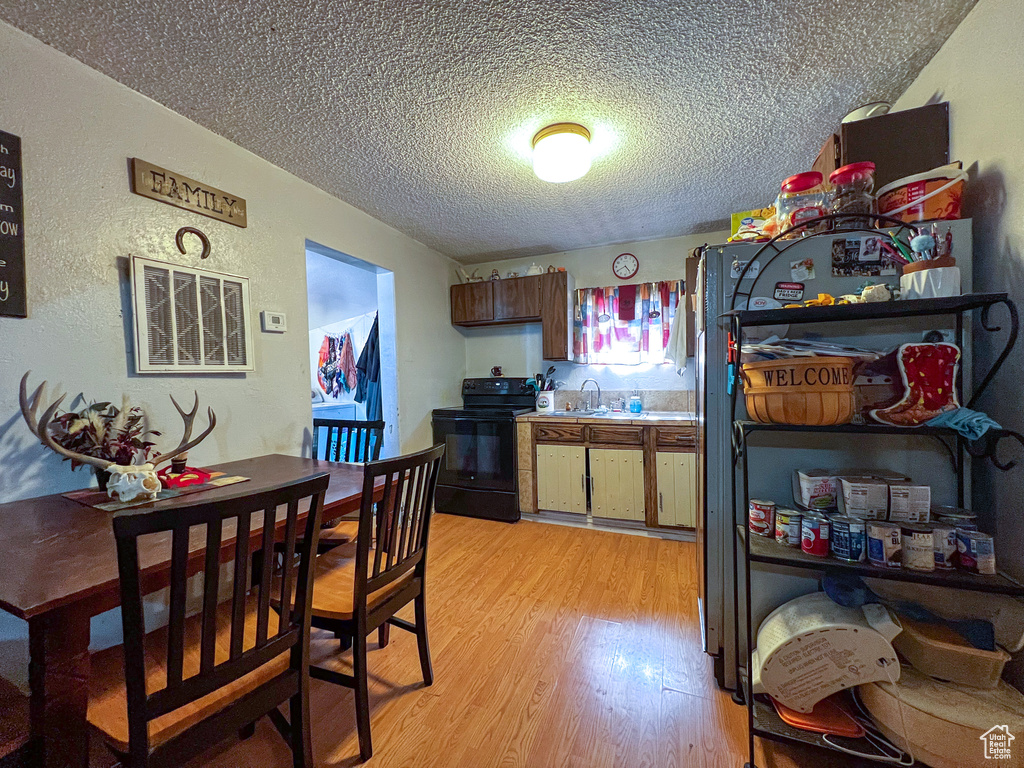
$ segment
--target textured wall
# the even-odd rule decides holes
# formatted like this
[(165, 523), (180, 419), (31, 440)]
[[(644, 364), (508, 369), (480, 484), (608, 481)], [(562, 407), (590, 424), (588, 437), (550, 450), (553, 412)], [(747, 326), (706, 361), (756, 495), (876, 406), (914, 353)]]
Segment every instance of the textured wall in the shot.
[[(966, 215), (974, 218), (974, 286), (978, 291), (1007, 291), (1020, 306), (1024, 301), (1024, 75), (1024, 58), (1020, 48), (1024, 35), (1024, 20), (1020, 0), (981, 0), (899, 100), (896, 108), (913, 108), (933, 100), (949, 100), (951, 115), (951, 157), (962, 160), (970, 175), (965, 199)], [(1024, 579), (1024, 523), (1021, 516), (1021, 501), (1024, 496), (1024, 459), (1019, 448), (1006, 448), (1020, 464), (1016, 469), (1005, 474), (986, 464), (979, 467), (975, 479), (975, 506), (985, 514), (994, 506), (997, 515), (999, 535), (997, 550), (1001, 565)], [(1024, 345), (1019, 344), (979, 406), (1007, 428), (1024, 432), (1020, 389), (1024, 371)], [(985, 371), (997, 352), (1002, 335), (976, 334), (975, 372)]]
[[(181, 423), (168, 398), (170, 392), (187, 402), (194, 387), (218, 415), (218, 428), (192, 455), (201, 464), (273, 452), (299, 454), (310, 417), (305, 262), (306, 238), (395, 271), (402, 443), (411, 450), (430, 443), (429, 409), (457, 402), (465, 361), (463, 339), (449, 324), (448, 286), (454, 278), (449, 259), (163, 107), (0, 22), (0, 129), (22, 136), (23, 150), (30, 319), (0, 318), (0, 501), (81, 488), (91, 478), (83, 471), (74, 474), (30, 436), (17, 409), (17, 380), (31, 367), (33, 383), (47, 378), (53, 385), (96, 399), (118, 399), (122, 391), (147, 410), (154, 425), (174, 441)], [(250, 276), (254, 329), (262, 308), (287, 312), (290, 331), (284, 335), (255, 333), (256, 372), (245, 376), (134, 376), (125, 341), (131, 329), (125, 258), (132, 253), (193, 264), (197, 258), (179, 255), (172, 242), (176, 229), (191, 224), (207, 232), (213, 244), (209, 267)], [(247, 198), (250, 226), (242, 230), (129, 193), (127, 158), (136, 155)], [(24, 673), (21, 641), (6, 638), (0, 625), (0, 674), (14, 654), (15, 677)]]
[[(685, 275), (684, 260), (694, 248), (707, 243), (722, 243), (728, 236), (728, 232), (720, 231), (703, 234), (598, 247), (549, 254), (538, 257), (485, 263), (464, 268), (470, 271), (476, 269), (486, 278), (496, 267), (503, 278), (510, 270), (523, 275), (531, 264), (564, 266), (574, 278), (577, 288), (607, 286), (621, 283), (611, 271), (612, 260), (620, 253), (629, 252), (637, 256), (640, 264), (637, 276), (628, 282), (636, 282), (683, 279)], [(550, 363), (542, 361), (541, 332), (539, 324), (462, 329), (466, 342), (466, 367), (468, 376), (487, 376), (492, 365), (502, 365), (507, 376), (523, 376), (545, 371)], [(595, 378), (604, 389), (639, 389), (659, 390), (693, 388), (692, 365), (682, 378), (669, 366), (595, 366), (561, 363), (556, 365), (558, 378), (565, 381), (569, 387), (576, 388), (587, 378)]]
[[(480, 261), (707, 231), (733, 212), (763, 205), (775, 197), (780, 179), (806, 168), (834, 123), (855, 106), (900, 95), (976, 0), (727, 0), (675, 0), (552, 2), (548, 0), (296, 0), (286, 3), (263, 0), (91, 0), (85, 3), (0, 0), (0, 17), (450, 256)], [(597, 156), (591, 173), (576, 182), (556, 186), (536, 179), (531, 168), (531, 139), (540, 128), (567, 119), (589, 126)]]

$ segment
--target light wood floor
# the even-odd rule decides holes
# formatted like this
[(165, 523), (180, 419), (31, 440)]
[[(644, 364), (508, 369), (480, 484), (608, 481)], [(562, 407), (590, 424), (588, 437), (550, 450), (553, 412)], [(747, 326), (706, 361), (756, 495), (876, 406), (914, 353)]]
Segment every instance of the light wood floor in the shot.
[[(436, 684), (422, 687), (414, 636), (393, 628), (390, 646), (370, 651), (372, 724), (375, 754), (368, 768), (556, 768), (561, 766), (643, 768), (739, 768), (745, 761), (745, 711), (715, 687), (710, 660), (701, 651), (696, 599), (695, 544), (527, 522), (511, 525), (438, 514), (432, 527), (427, 596)], [(317, 766), (349, 766), (359, 763), (352, 691), (313, 680), (312, 697), (314, 751)], [(225, 742), (188, 768), (291, 767), (289, 751), (265, 718), (251, 740)], [(824, 765), (821, 761), (768, 760), (773, 765)], [(320, 650), (337, 647), (321, 635)]]

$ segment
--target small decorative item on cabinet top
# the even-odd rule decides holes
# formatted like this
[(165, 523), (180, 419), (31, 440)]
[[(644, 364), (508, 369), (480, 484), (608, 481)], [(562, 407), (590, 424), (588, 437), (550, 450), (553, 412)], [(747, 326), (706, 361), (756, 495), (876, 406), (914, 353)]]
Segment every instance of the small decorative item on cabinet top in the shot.
[(498, 270), (497, 269), (493, 269), (490, 278), (492, 280), (499, 280), (500, 278), (500, 274)]

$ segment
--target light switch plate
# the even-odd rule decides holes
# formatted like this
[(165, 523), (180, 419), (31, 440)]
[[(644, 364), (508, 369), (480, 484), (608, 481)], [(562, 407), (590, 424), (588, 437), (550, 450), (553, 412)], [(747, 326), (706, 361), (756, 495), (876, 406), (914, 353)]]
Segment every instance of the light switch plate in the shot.
[(285, 313), (265, 310), (260, 313), (262, 328), (263, 332), (276, 333), (284, 333), (287, 329), (286, 317)]

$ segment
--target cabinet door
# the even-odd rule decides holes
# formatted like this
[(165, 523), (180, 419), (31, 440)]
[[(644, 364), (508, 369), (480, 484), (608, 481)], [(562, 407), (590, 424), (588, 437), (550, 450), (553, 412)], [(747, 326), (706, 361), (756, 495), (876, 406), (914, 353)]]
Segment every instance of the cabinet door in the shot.
[(542, 355), (544, 360), (571, 360), (572, 329), (571, 316), (574, 308), (570, 304), (575, 298), (569, 288), (570, 279), (567, 272), (544, 273), (541, 277), (542, 331)]
[(533, 320), (539, 319), (541, 315), (541, 276), (529, 276), (493, 281), (494, 307), (494, 320), (528, 319)]
[(658, 503), (658, 525), (694, 527), (696, 522), (696, 453), (680, 453), (660, 452), (656, 454)]
[(452, 285), (450, 289), (452, 324), (472, 324), (493, 321), (493, 290), (491, 281), (478, 282)]
[(591, 512), (594, 517), (641, 521), (645, 520), (644, 497), (643, 452), (639, 449), (591, 449), (589, 453), (589, 464), (592, 483)]
[(536, 446), (537, 470), (537, 509), (586, 514), (585, 471), (585, 450), (584, 446), (540, 444)]

